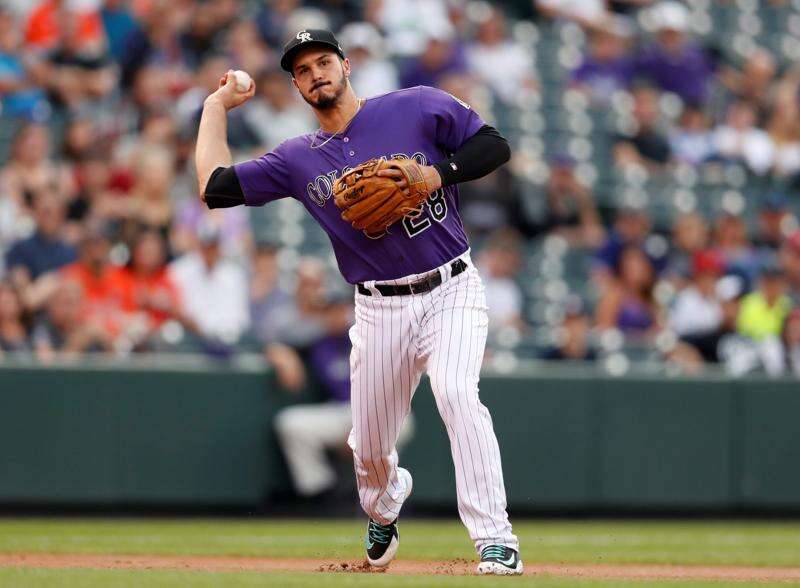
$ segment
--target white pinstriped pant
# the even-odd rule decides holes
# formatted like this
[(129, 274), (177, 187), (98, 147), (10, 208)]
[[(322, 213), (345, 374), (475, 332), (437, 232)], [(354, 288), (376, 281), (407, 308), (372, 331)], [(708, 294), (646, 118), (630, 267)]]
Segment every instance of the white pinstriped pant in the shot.
[[(360, 501), (365, 512), (379, 523), (388, 524), (399, 515), (405, 490), (396, 470), (398, 459), (395, 445), (401, 425), (409, 412), (412, 398), (424, 369), (429, 374), (436, 403), (449, 437), (455, 469), (459, 514), (478, 552), (486, 545), (499, 543), (518, 550), (518, 542), (508, 520), (500, 454), (490, 414), (478, 397), (478, 382), (486, 339), (488, 322), (483, 284), (467, 253), (460, 257), (468, 263), (468, 269), (450, 279), (450, 262), (438, 268), (445, 281), (431, 292), (406, 296), (381, 296), (372, 283), (365, 284), (373, 296), (356, 293), (356, 321), (349, 334), (352, 342), (351, 365), (351, 402), (353, 425), (348, 442), (353, 451)], [(385, 283), (400, 284), (417, 281), (426, 274), (418, 274)]]

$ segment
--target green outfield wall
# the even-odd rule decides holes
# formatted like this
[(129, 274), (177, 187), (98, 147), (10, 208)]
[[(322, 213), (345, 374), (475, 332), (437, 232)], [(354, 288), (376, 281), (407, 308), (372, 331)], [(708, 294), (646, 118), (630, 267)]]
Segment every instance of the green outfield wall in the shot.
[[(510, 507), (518, 509), (681, 509), (800, 508), (800, 382), (788, 380), (706, 378), (683, 379), (654, 376), (615, 378), (577, 370), (552, 367), (520, 370), (513, 375), (484, 374), (481, 397), (490, 410), (500, 442)], [(49, 367), (0, 366), (0, 504), (61, 505), (258, 506), (267, 503), (270, 496), (288, 486), (286, 471), (270, 427), (276, 411), (296, 399), (277, 389), (269, 371), (260, 366), (210, 366), (204, 363), (177, 368), (169, 365)], [(414, 398), (415, 436), (401, 453), (401, 461), (415, 473), (415, 505), (453, 504), (454, 480), (447, 439), (426, 381)], [(312, 392), (299, 396), (304, 402), (313, 399)]]

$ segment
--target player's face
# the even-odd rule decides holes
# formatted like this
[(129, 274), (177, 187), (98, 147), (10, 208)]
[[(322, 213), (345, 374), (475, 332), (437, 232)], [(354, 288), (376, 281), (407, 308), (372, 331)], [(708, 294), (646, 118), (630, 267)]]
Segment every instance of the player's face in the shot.
[(314, 108), (320, 110), (326, 110), (335, 106), (347, 88), (347, 78), (350, 68), (348, 59), (341, 60), (335, 52), (323, 49), (310, 48), (298, 54), (295, 59), (293, 71), (293, 83), (300, 93), (304, 100)]

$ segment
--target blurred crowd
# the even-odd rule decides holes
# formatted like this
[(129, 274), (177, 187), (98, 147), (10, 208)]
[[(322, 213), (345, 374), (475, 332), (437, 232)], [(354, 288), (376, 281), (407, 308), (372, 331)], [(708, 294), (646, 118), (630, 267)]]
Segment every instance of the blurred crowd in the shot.
[[(309, 377), (320, 381), (331, 398), (347, 399), (347, 339), (352, 293), (335, 274), (325, 249), (310, 257), (284, 235), (263, 235), (246, 208), (207, 211), (197, 197), (192, 155), (202, 103), (227, 69), (244, 69), (256, 79), (257, 97), (229, 115), (229, 141), (237, 161), (259, 156), (288, 137), (314, 131), (317, 123), (277, 64), (281, 47), (291, 33), (306, 27), (334, 29), (353, 65), (352, 84), (360, 97), (421, 84), (437, 86), (470, 103), (505, 134), (502, 114), (539, 100), (543, 89), (531, 32), (569, 24), (581, 31), (581, 58), (566, 66), (560, 91), (581, 96), (598, 111), (625, 103), (630, 117), (608, 141), (614, 173), (652, 176), (680, 169), (734, 163), (765, 186), (755, 220), (731, 211), (712, 217), (690, 210), (673, 218), (671, 231), (656, 228), (647, 205), (600, 206), (595, 184), (580, 173), (581, 159), (566, 151), (539, 153), (545, 174), (531, 184), (530, 161), (516, 156), (509, 166), (462, 188), (462, 211), (487, 285), (493, 344), (500, 350), (539, 335), (528, 306), (530, 254), (548, 243), (584, 252), (586, 292), (560, 292), (560, 312), (534, 355), (550, 359), (602, 359), (614, 335), (656, 350), (662, 359), (690, 373), (716, 361), (738, 375), (761, 368), (771, 374), (800, 373), (800, 233), (794, 205), (800, 198), (800, 69), (765, 47), (751, 46), (736, 59), (694, 33), (691, 2), (632, 0), (510, 0), (503, 5), (459, 0), (0, 0), (0, 353), (49, 361), (68, 359), (87, 353), (199, 352), (223, 359), (242, 349), (266, 354), (286, 389), (301, 389)], [(792, 2), (773, 0), (766, 4), (800, 14)], [(522, 139), (511, 132), (512, 148)]]

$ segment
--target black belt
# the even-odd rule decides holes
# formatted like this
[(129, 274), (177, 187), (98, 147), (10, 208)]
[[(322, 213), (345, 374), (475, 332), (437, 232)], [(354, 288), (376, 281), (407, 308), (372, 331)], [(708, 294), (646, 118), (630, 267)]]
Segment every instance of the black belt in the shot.
[[(430, 291), (441, 285), (442, 281), (441, 273), (437, 271), (419, 281), (403, 285), (397, 285), (375, 284), (375, 288), (380, 292), (382, 296), (392, 296), (418, 294), (425, 293)], [(451, 277), (455, 277), (467, 269), (467, 263), (461, 259), (458, 259), (450, 265), (451, 269)], [(359, 293), (366, 296), (372, 296), (372, 292), (361, 283), (357, 283), (357, 288)]]

